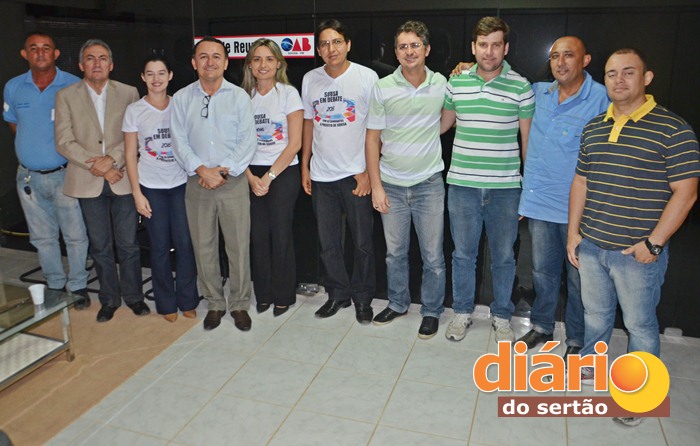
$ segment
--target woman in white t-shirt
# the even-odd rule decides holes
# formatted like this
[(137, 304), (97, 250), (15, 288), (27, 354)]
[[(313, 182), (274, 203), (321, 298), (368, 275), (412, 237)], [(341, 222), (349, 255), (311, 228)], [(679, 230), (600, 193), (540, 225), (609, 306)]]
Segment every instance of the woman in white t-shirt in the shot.
[(283, 314), (296, 302), (296, 269), (293, 234), (293, 220), (294, 210), (300, 187), (300, 176), (297, 154), (300, 149), (303, 118), (303, 108), (299, 94), (289, 82), (286, 73), (287, 64), (277, 44), (270, 39), (258, 39), (252, 45), (245, 60), (242, 86), (251, 96), (255, 118), (257, 138), (257, 150), (246, 174), (250, 185), (251, 245), (252, 274), (258, 312), (264, 312), (272, 305), (274, 317)]
[[(167, 93), (167, 86), (173, 75), (166, 60), (162, 56), (152, 55), (146, 61), (141, 76), (147, 87), (148, 93), (140, 100), (129, 105), (125, 113), (122, 128), (125, 140), (126, 167), (138, 213), (142, 215), (150, 240), (150, 257), (153, 288), (157, 312), (173, 323), (177, 318), (179, 309), (185, 317), (196, 318), (196, 308), (199, 302), (195, 261), (185, 208), (184, 198), (187, 179), (187, 173), (175, 160), (172, 150), (170, 125), (171, 119), (171, 98)], [(175, 279), (172, 275), (170, 249), (175, 247)]]

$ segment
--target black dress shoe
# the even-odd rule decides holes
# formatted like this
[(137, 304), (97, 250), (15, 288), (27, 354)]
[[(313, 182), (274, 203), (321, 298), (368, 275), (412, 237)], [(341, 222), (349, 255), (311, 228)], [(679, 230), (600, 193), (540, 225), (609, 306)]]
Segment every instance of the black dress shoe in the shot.
[(220, 310), (209, 310), (206, 315), (203, 322), (203, 326), (204, 330), (212, 330), (219, 326), (222, 318), (225, 315), (226, 311)]
[(387, 307), (374, 317), (373, 322), (374, 325), (384, 325), (389, 323), (398, 317), (403, 316), (407, 314), (407, 312), (400, 313), (393, 310)]
[(525, 343), (528, 349), (534, 348), (538, 344), (553, 340), (553, 335), (551, 334), (540, 333), (533, 329), (532, 329), (523, 336), (517, 340), (517, 342), (521, 341)]
[(103, 305), (99, 311), (98, 311), (96, 319), (97, 322), (105, 322), (109, 321), (113, 318), (114, 312), (119, 308), (117, 307), (111, 307), (107, 305)]
[(271, 304), (267, 303), (257, 303), (256, 306), (257, 313), (262, 313), (266, 311), (270, 308)]
[(319, 318), (327, 318), (332, 316), (336, 314), (340, 309), (349, 307), (352, 303), (350, 299), (345, 300), (343, 301), (328, 299), (320, 309), (315, 312), (315, 316)]
[(134, 303), (130, 304), (126, 304), (133, 312), (136, 316), (144, 316), (150, 314), (150, 308), (142, 301)]
[(373, 316), (373, 310), (370, 304), (364, 303), (359, 304), (355, 304), (356, 320), (361, 324), (367, 324), (371, 323)]
[(248, 331), (251, 329), (252, 323), (250, 316), (246, 310), (235, 310), (230, 312), (234, 320), (234, 324), (239, 330), (244, 331)]
[(433, 337), (437, 332), (439, 324), (439, 319), (435, 317), (429, 316), (424, 316), (418, 332), (418, 337), (422, 339), (429, 339)]
[(273, 316), (276, 317), (277, 317), (285, 313), (289, 310), (290, 307), (288, 306), (280, 307), (282, 306), (274, 306), (273, 311)]
[(74, 302), (74, 307), (77, 311), (81, 311), (90, 307), (91, 301), (86, 288), (75, 290), (70, 293), (77, 297)]

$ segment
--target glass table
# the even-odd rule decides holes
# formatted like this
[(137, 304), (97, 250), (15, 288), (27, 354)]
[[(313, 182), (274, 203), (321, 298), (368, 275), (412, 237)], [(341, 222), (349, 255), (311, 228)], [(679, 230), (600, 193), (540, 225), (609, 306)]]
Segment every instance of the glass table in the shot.
[[(69, 312), (69, 308), (79, 296), (71, 295), (63, 291), (45, 289), (45, 301), (43, 305), (35, 306), (32, 301), (28, 289), (7, 285), (0, 285), (0, 391), (35, 370), (40, 366), (64, 352), (68, 361), (72, 361), (74, 357)], [(63, 340), (27, 332), (33, 327), (60, 314), (62, 322)]]

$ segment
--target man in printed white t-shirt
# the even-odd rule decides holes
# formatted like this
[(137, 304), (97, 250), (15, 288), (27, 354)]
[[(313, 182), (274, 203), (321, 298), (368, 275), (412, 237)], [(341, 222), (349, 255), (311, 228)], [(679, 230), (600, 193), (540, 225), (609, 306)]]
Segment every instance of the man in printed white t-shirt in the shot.
[[(322, 21), (316, 32), (317, 50), (326, 64), (307, 73), (302, 82), (302, 100), (304, 108), (304, 120), (302, 150), (302, 184), (306, 193), (312, 196), (312, 202), (317, 221), (321, 260), (326, 272), (324, 285), (329, 295), (328, 301), (315, 313), (317, 317), (326, 318), (355, 303), (356, 319), (361, 323), (370, 323), (373, 316), (371, 305), (375, 290), (375, 271), (371, 190), (366, 170), (364, 153), (366, 122), (372, 90), (379, 76), (370, 69), (346, 60), (352, 45), (345, 26), (335, 19)], [(345, 267), (342, 242), (344, 229), (342, 222), (343, 213), (349, 226), (354, 246), (354, 260), (351, 274)]]

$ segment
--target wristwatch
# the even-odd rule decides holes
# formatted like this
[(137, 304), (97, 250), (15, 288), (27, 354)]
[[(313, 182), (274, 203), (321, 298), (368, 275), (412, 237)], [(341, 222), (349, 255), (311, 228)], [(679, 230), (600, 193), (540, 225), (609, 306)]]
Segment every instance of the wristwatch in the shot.
[(271, 169), (269, 170), (268, 171), (268, 176), (270, 177), (271, 181), (275, 180), (277, 176), (275, 172)]
[(661, 245), (655, 245), (650, 242), (648, 238), (646, 239), (645, 240), (645, 244), (651, 254), (657, 256), (663, 251), (663, 246)]

